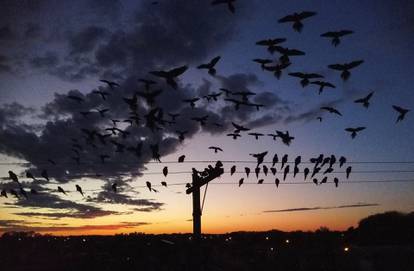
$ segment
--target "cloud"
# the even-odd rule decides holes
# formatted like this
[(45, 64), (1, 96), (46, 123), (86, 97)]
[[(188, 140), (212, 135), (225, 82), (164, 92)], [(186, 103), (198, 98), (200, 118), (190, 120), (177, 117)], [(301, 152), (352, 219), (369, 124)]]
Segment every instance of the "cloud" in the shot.
[(42, 56), (39, 56), (35, 57), (30, 60), (30, 65), (35, 68), (55, 68), (59, 61), (58, 56), (55, 52), (49, 51)]
[(380, 204), (376, 203), (356, 203), (358, 204), (343, 205), (337, 206), (317, 207), (306, 207), (294, 208), (286, 209), (270, 210), (266, 210), (262, 212), (264, 213), (270, 213), (289, 212), (307, 211), (322, 210), (339, 209), (348, 208), (352, 208), (371, 207), (380, 206)]
[(2, 41), (8, 40), (12, 40), (16, 38), (16, 37), (15, 33), (13, 33), (9, 25), (4, 26), (0, 27), (0, 40), (4, 40)]

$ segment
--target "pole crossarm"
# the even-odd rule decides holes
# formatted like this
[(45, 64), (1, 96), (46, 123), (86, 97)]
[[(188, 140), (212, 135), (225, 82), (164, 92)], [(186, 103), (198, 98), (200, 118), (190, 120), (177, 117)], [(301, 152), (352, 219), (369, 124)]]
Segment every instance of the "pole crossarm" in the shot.
[(198, 171), (193, 168), (193, 182), (191, 187), (190, 187), (186, 190), (186, 194), (190, 194), (194, 192), (196, 188), (197, 189), (201, 189), (200, 188), (216, 178), (220, 176), (224, 173), (223, 165), (219, 160), (215, 165), (214, 169), (210, 164), (205, 170), (201, 172)]

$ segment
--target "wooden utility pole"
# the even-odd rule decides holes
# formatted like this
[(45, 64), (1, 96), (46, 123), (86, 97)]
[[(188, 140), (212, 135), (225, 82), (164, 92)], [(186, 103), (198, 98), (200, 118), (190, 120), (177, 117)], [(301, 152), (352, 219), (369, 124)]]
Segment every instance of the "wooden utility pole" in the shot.
[(192, 193), (193, 205), (193, 237), (196, 241), (201, 239), (201, 216), (202, 214), (200, 204), (200, 188), (216, 178), (222, 175), (224, 171), (222, 163), (218, 161), (215, 167), (210, 166), (202, 172), (196, 171), (198, 170), (193, 169), (192, 179), (192, 183), (191, 187), (186, 190), (187, 195), (188, 194)]

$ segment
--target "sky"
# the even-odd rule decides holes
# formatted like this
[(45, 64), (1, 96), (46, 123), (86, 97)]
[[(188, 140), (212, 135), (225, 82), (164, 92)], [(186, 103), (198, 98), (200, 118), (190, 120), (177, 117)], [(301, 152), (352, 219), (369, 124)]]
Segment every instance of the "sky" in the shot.
[[(304, 1), (236, 0), (234, 15), (223, 5), (211, 5), (209, 1), (172, 0), (162, 1), (93, 0), (64, 2), (53, 0), (5, 1), (0, 4), (0, 189), (5, 190), (9, 197), (0, 197), (0, 233), (11, 230), (29, 230), (60, 235), (109, 234), (135, 232), (158, 233), (192, 232), (192, 196), (185, 193), (185, 183), (191, 183), (191, 168), (201, 170), (218, 160), (223, 161), (225, 173), (208, 186), (202, 217), (202, 232), (219, 233), (232, 231), (287, 230), (314, 230), (322, 226), (340, 230), (357, 225), (359, 220), (369, 215), (390, 210), (409, 212), (414, 209), (414, 141), (412, 112), (408, 112), (404, 120), (396, 123), (398, 115), (391, 105), (414, 109), (414, 94), (412, 90), (414, 26), (414, 3), (408, 0), (386, 1)], [(264, 160), (270, 169), (274, 153), (280, 158), (287, 153), (291, 163), (299, 154), (303, 160), (298, 169), (310, 168), (309, 159), (321, 155), (345, 156), (348, 162), (341, 168), (336, 164), (326, 184), (316, 185), (300, 173), (294, 178), (289, 174), (284, 182), (280, 163), (276, 164), (280, 185), (276, 188), (274, 175), (260, 173), (265, 182), (260, 186), (254, 174), (256, 159), (249, 154), (269, 151)], [(150, 91), (162, 90), (152, 106), (138, 95), (137, 112), (141, 120), (139, 124), (118, 123), (117, 128), (129, 132), (129, 136), (110, 135), (101, 143), (97, 137), (92, 143), (85, 139), (83, 128), (105, 134), (113, 125), (110, 119), (125, 120), (131, 111), (124, 99), (146, 91), (139, 78), (157, 81)], [(278, 63), (279, 53), (270, 54), (265, 47), (256, 45), (257, 40), (287, 38), (281, 46), (304, 51), (306, 55), (291, 57), (291, 65), (284, 70), (280, 80), (251, 60), (262, 57)], [(243, 106), (238, 110), (221, 95), (217, 101), (208, 102), (203, 96), (220, 92), (220, 88), (257, 93), (248, 101), (263, 105), (258, 112), (253, 106)], [(295, 138), (289, 146), (268, 136), (256, 140), (245, 131), (237, 141), (225, 135), (233, 132), (232, 122), (249, 127), (251, 131), (266, 134), (287, 130)], [(316, 85), (301, 86), (298, 78), (287, 75), (293, 72), (318, 73), (337, 87), (319, 94)], [(167, 113), (179, 113), (176, 123), (162, 125), (153, 131), (147, 125), (145, 115), (155, 108), (162, 109), (164, 120), (171, 120)], [(303, 20), (304, 27), (299, 34), (289, 23), (278, 23), (279, 18), (300, 11), (317, 12), (315, 16)], [(149, 72), (172, 69), (185, 65), (189, 68), (177, 78), (177, 90)], [(346, 63), (364, 59), (361, 65), (353, 69), (348, 80), (341, 80), (339, 71), (328, 68), (329, 64)], [(353, 30), (353, 34), (343, 37), (336, 48), (320, 34), (344, 29)], [(217, 73), (213, 76), (196, 67), (216, 57), (221, 57), (216, 66)], [(143, 147), (139, 158), (131, 151), (116, 152), (115, 143), (133, 148), (141, 142)], [(369, 109), (353, 102), (374, 91)], [(344, 128), (360, 126), (367, 127), (353, 139)], [(11, 196), (10, 189), (19, 190), (21, 186), (28, 194), (28, 198)], [(154, 161), (150, 145), (159, 145), (160, 162)], [(209, 115), (206, 126), (201, 126), (190, 118)], [(342, 112), (340, 116), (321, 110), (321, 106), (331, 106)], [(199, 97), (194, 110), (181, 100)], [(18, 174), (20, 185), (10, 180), (8, 170)], [(120, 85), (112, 89), (100, 79), (113, 81)], [(188, 131), (183, 142), (178, 139), (177, 131)], [(92, 91), (105, 91), (109, 94), (105, 100)], [(220, 146), (224, 152), (214, 153), (208, 146)], [(353, 166), (349, 179), (345, 178), (344, 169)], [(180, 155), (186, 155), (186, 163), (175, 163)], [(108, 108), (108, 112), (102, 118), (96, 110)], [(101, 163), (99, 155), (109, 155), (106, 163)], [(245, 177), (244, 167), (251, 168), (250, 178)], [(47, 171), (50, 181), (40, 177), (43, 170)], [(166, 165), (170, 172), (165, 178), (161, 173)], [(68, 96), (81, 97), (83, 102), (72, 101)], [(84, 197), (76, 191), (75, 185), (82, 187)], [(116, 193), (110, 189), (114, 182), (119, 186)], [(332, 183), (334, 176), (339, 178), (338, 188)], [(228, 173), (234, 164), (237, 170), (232, 176)], [(145, 187), (149, 181), (158, 193)], [(37, 180), (25, 177), (28, 170)], [(320, 173), (314, 177), (320, 181), (324, 176)], [(239, 187), (238, 182), (243, 176), (244, 184)], [(60, 185), (68, 194), (58, 192)], [(29, 194), (32, 187), (39, 195)], [(80, 157), (79, 166), (72, 157)], [(162, 181), (167, 182), (167, 187), (160, 186)], [(91, 112), (83, 117), (81, 112)]]

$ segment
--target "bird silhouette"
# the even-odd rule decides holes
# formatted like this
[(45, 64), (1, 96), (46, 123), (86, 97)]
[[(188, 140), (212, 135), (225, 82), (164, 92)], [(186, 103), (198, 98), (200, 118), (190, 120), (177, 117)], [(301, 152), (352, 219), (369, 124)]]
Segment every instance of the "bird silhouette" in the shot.
[(44, 169), (43, 171), (42, 169), (41, 175), (42, 177), (48, 181), (49, 181), (49, 178), (48, 173), (46, 169)]
[(300, 84), (303, 86), (301, 87), (305, 87), (309, 84), (310, 80), (310, 79), (323, 78), (323, 76), (319, 74), (313, 73), (308, 73), (296, 72), (292, 72), (294, 73), (289, 73), (290, 76), (299, 78), (301, 79)]
[(249, 131), (250, 129), (245, 127), (241, 125), (235, 124), (237, 123), (232, 122), (233, 127), (235, 128), (234, 133), (239, 133), (243, 131)]
[(288, 161), (288, 155), (286, 154), (282, 157), (281, 164), (281, 169), (283, 169), (285, 165)]
[(318, 181), (315, 177), (313, 180), (313, 183), (315, 183), (315, 185), (318, 185)]
[(101, 79), (103, 80), (99, 80), (99, 81), (104, 83), (108, 85), (111, 89), (112, 90), (114, 90), (115, 87), (119, 87), (121, 86), (117, 83), (112, 81)]
[(270, 169), (273, 175), (276, 175), (277, 171), (278, 170), (274, 167), (271, 167)]
[(327, 178), (329, 177), (325, 176), (321, 181), (320, 184), (327, 183)]
[(346, 35), (349, 35), (355, 32), (351, 31), (352, 30), (341, 30), (339, 31), (332, 31), (326, 32), (322, 34), (321, 33), (321, 37), (331, 38), (332, 39), (331, 42), (334, 47), (338, 46), (340, 43), (340, 38)]
[(370, 104), (370, 102), (369, 102), (374, 93), (375, 92), (370, 92), (368, 95), (363, 98), (358, 99), (353, 102), (356, 103), (360, 103), (366, 108), (368, 108)]
[(223, 94), (224, 92), (226, 97), (230, 97), (230, 96), (232, 93), (233, 92), (229, 90), (224, 88), (220, 88), (219, 90), (223, 92)]
[(312, 172), (311, 178), (312, 178), (317, 174), (320, 172), (321, 168), (322, 167), (317, 167), (315, 166)]
[(148, 72), (151, 74), (155, 76), (160, 77), (165, 79), (167, 84), (171, 86), (173, 89), (177, 89), (178, 86), (175, 80), (176, 78), (177, 77), (183, 74), (188, 68), (188, 66), (183, 66), (176, 68), (166, 71), (154, 71)]
[(13, 190), (15, 189), (11, 189), (9, 190), (10, 194), (11, 194), (18, 199), (20, 198), (17, 192), (18, 191)]
[(259, 179), (258, 182), (258, 184), (263, 184), (264, 180), (265, 179)]
[(272, 162), (272, 167), (274, 167), (277, 162), (278, 164), (279, 158), (278, 160), (278, 156), (276, 153), (273, 157)]
[(262, 70), (265, 70), (266, 64), (269, 64), (273, 62), (273, 61), (269, 59), (265, 59), (255, 58), (257, 59), (253, 59), (253, 61), (259, 64), (260, 64)]
[(223, 93), (218, 93), (214, 92), (207, 95), (207, 97), (210, 97), (208, 98), (215, 100), (213, 101), (218, 101), (218, 96), (219, 98), (222, 94)]
[(329, 167), (331, 167), (335, 164), (336, 160), (336, 159), (335, 155), (332, 154), (330, 158)]
[(310, 172), (309, 168), (305, 168), (304, 171), (304, 180), (306, 180), (308, 175)]
[(99, 113), (102, 118), (105, 118), (106, 117), (105, 112), (106, 114), (109, 110), (109, 108), (104, 108), (106, 109), (96, 109), (98, 113)]
[(299, 165), (301, 162), (301, 156), (297, 156), (294, 161), (295, 167)]
[(265, 152), (254, 154), (249, 154), (253, 157), (257, 159), (257, 167), (261, 166), (259, 165), (263, 163), (264, 159), (264, 158), (267, 154), (268, 153), (266, 150)]
[(303, 25), (302, 20), (316, 15), (317, 14), (316, 12), (304, 11), (303, 12), (295, 13), (285, 16), (278, 20), (279, 23), (292, 23), (293, 21), (293, 29), (298, 32), (301, 32), (303, 27)]
[[(281, 63), (277, 63), (276, 65), (269, 66), (262, 66), (263, 69), (267, 71), (273, 72), (274, 76), (278, 79), (280, 79), (282, 74), (283, 70), (289, 67), (292, 64), (288, 61), (285, 61)], [(286, 56), (285, 57), (286, 59)]]
[(331, 88), (336, 88), (336, 86), (328, 82), (322, 81), (313, 81), (309, 83), (315, 85), (319, 86), (319, 90), (318, 94), (321, 94), (326, 87)]
[(219, 147), (211, 146), (207, 149), (211, 149), (215, 151), (213, 152), (216, 153), (219, 151), (223, 152), (223, 150)]
[(299, 168), (296, 166), (294, 166), (294, 172), (293, 177), (295, 178), (297, 173), (299, 173)]
[(346, 178), (348, 179), (352, 170), (352, 168), (353, 167), (349, 166), (346, 168)]
[(287, 131), (284, 133), (281, 131), (276, 130), (276, 134), (281, 138), (283, 143), (288, 146), (292, 143), (290, 142), (295, 138), (291, 136), (290, 135), (288, 131)]
[(273, 47), (274, 51), (275, 51), (281, 54), (280, 58), (279, 56), (279, 61), (284, 65), (290, 64), (290, 57), (295, 56), (302, 56), (306, 53), (300, 50), (287, 48), (279, 46), (275, 46)]
[(185, 155), (181, 155), (180, 157), (179, 155), (178, 161), (179, 163), (183, 163), (185, 158)]
[(139, 79), (138, 80), (138, 81), (143, 83), (145, 88), (145, 90), (147, 90), (148, 91), (151, 87), (153, 85), (157, 83), (158, 82), (156, 82), (152, 80), (146, 79), (141, 79), (143, 78)]
[(339, 167), (341, 168), (346, 162), (346, 158), (343, 156), (342, 155), (339, 159), (339, 164), (340, 162)]
[(244, 180), (244, 178), (241, 178), (238, 183), (239, 185), (239, 187), (243, 184)]
[(18, 176), (12, 171), (8, 170), (10, 171), (8, 171), (9, 177), (12, 181), (17, 183), (19, 184)]
[(264, 136), (264, 134), (260, 133), (248, 133), (248, 135), (254, 136), (256, 140), (258, 140), (260, 136)]
[(399, 114), (398, 119), (397, 117), (396, 123), (400, 122), (400, 121), (404, 120), (405, 116), (410, 110), (408, 109), (403, 108), (399, 106), (394, 105), (392, 106), (394, 110), (396, 110)]
[(178, 113), (168, 113), (168, 114), (171, 118), (172, 121), (175, 121), (178, 116), (179, 118), (180, 114)]
[(101, 96), (103, 100), (106, 100), (106, 96), (110, 95), (110, 93), (108, 92), (97, 90), (92, 91), (93, 94), (96, 94)]
[(245, 172), (248, 179), (250, 172), (250, 168), (246, 167), (245, 168)]
[(168, 174), (168, 168), (166, 165), (163, 169), (163, 174), (166, 178)]
[(76, 187), (76, 191), (80, 193), (82, 196), (83, 198), (84, 196), (82, 189), (79, 185), (76, 184), (75, 187)]
[(161, 183), (162, 186), (167, 187), (167, 182), (163, 181)]
[(146, 181), (146, 185), (150, 192), (152, 192), (153, 188), (152, 190), (152, 186), (150, 182), (148, 181)]
[(266, 177), (268, 173), (268, 167), (265, 165), (263, 165), (263, 172)]
[(288, 174), (290, 170), (290, 166), (288, 165), (287, 165), (284, 170), (283, 180), (285, 180), (287, 176), (287, 174)]
[(201, 99), (199, 98), (193, 98), (189, 99), (183, 99), (183, 102), (188, 103), (190, 104), (191, 108), (195, 108), (195, 103)]
[(234, 2), (236, 2), (236, 0), (215, 0), (211, 2), (211, 5), (213, 5), (226, 4), (229, 11), (234, 14), (235, 13), (235, 9)]
[(367, 128), (365, 127), (358, 127), (354, 128), (347, 128), (344, 130), (351, 133), (351, 137), (353, 140), (356, 136), (358, 131), (359, 132)]
[(275, 184), (277, 188), (278, 187), (280, 183), (280, 181), (277, 177), (275, 180)]
[(336, 109), (332, 107), (325, 106), (320, 108), (322, 110), (328, 111), (330, 113), (336, 114), (340, 116), (342, 116), (342, 114)]
[(341, 75), (341, 77), (344, 81), (348, 80), (351, 74), (349, 71), (349, 70), (354, 68), (360, 65), (365, 61), (361, 60), (358, 60), (349, 63), (339, 64), (335, 64), (329, 65), (327, 66), (331, 69), (337, 70), (342, 72)]
[(332, 168), (334, 167), (328, 167), (323, 173), (324, 175), (330, 173), (332, 173), (334, 169)]
[(229, 136), (230, 136), (235, 140), (239, 137), (240, 137), (242, 136), (238, 133), (230, 133), (226, 135)]
[(256, 167), (255, 170), (256, 179), (257, 177), (258, 179), (261, 169), (260, 167)]
[(210, 62), (206, 64), (202, 64), (197, 67), (197, 69), (207, 69), (209, 74), (214, 76), (216, 73), (216, 69), (214, 68), (216, 64), (217, 64), (221, 57), (220, 56), (216, 56), (218, 57), (213, 58)]
[(230, 170), (230, 175), (232, 176), (236, 171), (236, 167), (237, 166), (233, 165)]
[(59, 186), (56, 188), (58, 188), (58, 192), (62, 193), (66, 195), (67, 195), (63, 188)]
[(339, 179), (336, 177), (335, 176), (333, 181), (335, 185), (335, 187), (338, 187)]

